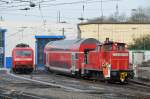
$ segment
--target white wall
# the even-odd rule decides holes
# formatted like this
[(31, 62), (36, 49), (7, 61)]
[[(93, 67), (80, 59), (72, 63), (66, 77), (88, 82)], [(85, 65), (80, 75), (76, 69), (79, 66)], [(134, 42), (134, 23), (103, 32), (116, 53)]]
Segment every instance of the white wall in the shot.
[(132, 55), (133, 57), (133, 52), (143, 52), (144, 53), (144, 57), (143, 62), (145, 62), (149, 60), (150, 60), (150, 50), (144, 50), (146, 51), (142, 50), (136, 50), (132, 51), (129, 51), (129, 62), (132, 63), (133, 61), (132, 57), (133, 59)]
[(30, 45), (34, 50), (35, 46), (35, 35), (49, 35), (47, 36), (54, 35), (62, 35), (62, 28), (66, 29), (65, 30), (66, 39), (75, 39), (77, 36), (77, 31), (76, 24), (61, 23), (57, 24), (59, 23), (51, 23), (44, 25), (40, 23), (36, 22), (32, 23), (28, 22), (17, 22), (13, 21), (11, 22), (4, 21), (0, 23), (0, 27), (7, 29), (6, 36), (5, 34), (6, 39), (4, 40), (6, 40), (5, 45), (6, 46), (5, 51), (5, 57), (11, 57), (11, 53), (13, 48), (14, 48), (16, 44), (21, 43), (26, 43)]

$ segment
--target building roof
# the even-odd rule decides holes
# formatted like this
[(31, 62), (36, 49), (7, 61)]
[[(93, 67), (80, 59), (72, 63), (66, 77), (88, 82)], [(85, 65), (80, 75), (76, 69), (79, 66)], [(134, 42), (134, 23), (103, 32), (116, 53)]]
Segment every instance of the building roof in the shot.
[(3, 33), (7, 31), (8, 30), (4, 29), (0, 28), (0, 32), (4, 32)]
[(46, 47), (51, 49), (52, 50), (78, 50), (84, 48), (84, 45), (85, 47), (86, 48), (85, 44), (86, 45), (96, 45), (94, 47), (99, 44), (101, 43), (97, 40), (93, 38), (85, 38), (87, 39), (82, 39), (70, 40), (66, 40), (52, 41), (47, 44)]
[(65, 36), (51, 36), (39, 35), (41, 36), (37, 35), (34, 37), (37, 39), (54, 39), (65, 38)]
[(79, 25), (83, 25), (96, 24), (146, 24), (150, 25), (150, 23), (144, 23), (140, 22), (142, 23), (132, 22), (86, 22), (82, 23), (79, 23)]

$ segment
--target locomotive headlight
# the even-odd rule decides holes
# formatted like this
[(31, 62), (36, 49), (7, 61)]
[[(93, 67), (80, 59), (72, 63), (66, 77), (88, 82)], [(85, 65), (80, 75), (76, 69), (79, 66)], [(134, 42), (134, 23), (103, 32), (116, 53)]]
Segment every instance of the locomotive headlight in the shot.
[(125, 48), (128, 48), (128, 45), (125, 45)]
[(126, 78), (127, 74), (126, 72), (121, 72), (120, 74), (120, 78), (121, 82), (124, 82), (125, 78)]

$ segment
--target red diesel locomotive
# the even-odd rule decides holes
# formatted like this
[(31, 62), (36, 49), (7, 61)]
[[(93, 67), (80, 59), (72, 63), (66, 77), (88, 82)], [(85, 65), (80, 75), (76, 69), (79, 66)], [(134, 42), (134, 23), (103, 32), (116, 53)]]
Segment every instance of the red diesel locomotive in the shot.
[(58, 71), (60, 72), (74, 75), (79, 76), (91, 78), (95, 78), (99, 80), (114, 80), (122, 82), (127, 81), (128, 79), (133, 77), (133, 70), (129, 68), (129, 53), (125, 46), (127, 45), (125, 43), (113, 42), (108, 39), (103, 43), (101, 43), (95, 39), (91, 38), (86, 39), (68, 40), (63, 40), (50, 42), (46, 45), (44, 50), (45, 54), (45, 67), (51, 70)]
[(13, 72), (18, 73), (31, 73), (34, 69), (34, 54), (33, 50), (29, 45), (25, 44), (21, 44), (23, 43), (16, 45), (17, 46), (13, 49), (12, 54), (12, 58), (13, 64), (12, 68)]

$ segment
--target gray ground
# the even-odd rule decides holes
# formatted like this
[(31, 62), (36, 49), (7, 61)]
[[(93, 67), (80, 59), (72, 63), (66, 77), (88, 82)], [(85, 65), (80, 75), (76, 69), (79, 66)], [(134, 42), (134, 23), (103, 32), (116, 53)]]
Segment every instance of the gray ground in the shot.
[[(30, 81), (24, 80), (19, 78), (13, 77), (5, 73), (0, 74), (0, 88), (3, 88), (10, 89), (10, 91), (16, 91), (21, 93), (23, 92), (35, 94), (41, 96), (43, 96), (50, 99), (150, 99), (150, 88), (134, 84), (130, 84), (130, 83), (125, 85), (115, 84), (111, 84), (102, 82), (98, 82), (80, 79), (69, 77), (67, 77), (63, 75), (57, 75), (53, 73), (38, 72), (34, 74), (33, 73), (32, 79), (35, 80), (39, 80), (43, 82), (49, 83), (54, 85), (49, 85), (37, 83)], [(31, 78), (31, 76), (29, 75), (16, 75), (20, 77)]]
[(138, 67), (138, 69), (137, 74), (138, 78), (143, 79), (150, 80), (150, 67)]

